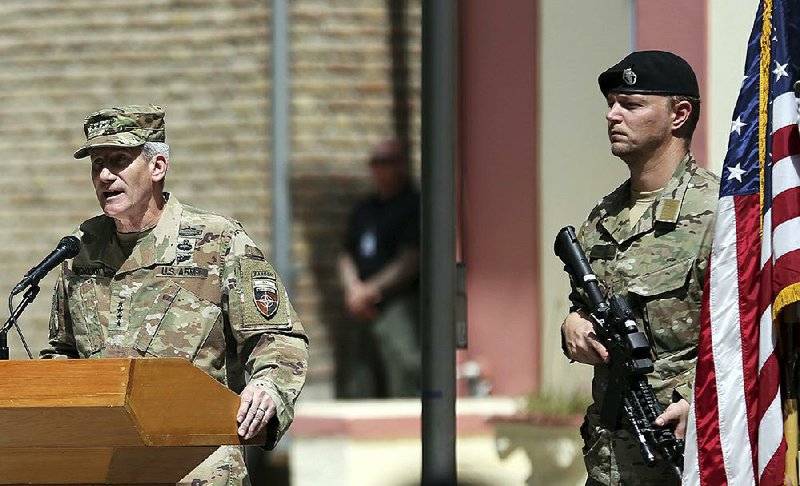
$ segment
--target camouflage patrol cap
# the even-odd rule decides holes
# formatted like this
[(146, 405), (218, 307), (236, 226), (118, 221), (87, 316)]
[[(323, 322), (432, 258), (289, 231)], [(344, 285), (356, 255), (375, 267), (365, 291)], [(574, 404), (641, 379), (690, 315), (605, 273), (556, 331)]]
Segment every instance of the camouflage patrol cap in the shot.
[(150, 104), (148, 105), (131, 105), (104, 109), (87, 116), (84, 122), (84, 130), (87, 140), (85, 144), (73, 154), (78, 159), (88, 156), (90, 148), (99, 147), (137, 147), (142, 145), (146, 142), (165, 142), (164, 110), (158, 106)]
[(700, 98), (699, 88), (695, 73), (689, 64), (682, 58), (670, 52), (650, 50), (648, 51), (637, 51), (630, 54), (600, 75), (598, 81), (602, 93), (605, 97), (610, 93), (627, 93), (670, 95), (679, 95)]

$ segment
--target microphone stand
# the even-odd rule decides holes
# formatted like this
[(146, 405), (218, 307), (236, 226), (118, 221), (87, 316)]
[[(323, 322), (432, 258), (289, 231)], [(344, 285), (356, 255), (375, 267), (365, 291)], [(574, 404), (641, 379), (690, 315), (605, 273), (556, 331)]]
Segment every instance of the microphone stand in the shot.
[[(17, 327), (17, 331), (20, 332), (17, 323), (17, 319), (28, 305), (34, 300), (40, 291), (39, 281), (37, 280), (33, 282), (25, 293), (22, 300), (13, 311), (4, 325), (0, 329), (0, 360), (9, 360), (9, 352), (7, 336), (9, 330), (13, 327)], [(11, 296), (9, 299), (9, 305), (11, 302)]]

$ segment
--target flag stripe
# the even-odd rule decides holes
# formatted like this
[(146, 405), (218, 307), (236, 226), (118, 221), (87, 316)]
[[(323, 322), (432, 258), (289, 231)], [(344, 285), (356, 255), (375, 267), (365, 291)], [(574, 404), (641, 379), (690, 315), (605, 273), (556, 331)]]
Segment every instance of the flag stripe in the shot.
[[(773, 199), (772, 208), (772, 226), (777, 229), (781, 225), (798, 217), (798, 210), (800, 210), (800, 187), (792, 187), (781, 192)], [(797, 242), (790, 240), (791, 244), (797, 245)]]
[(800, 4), (786, 0), (760, 0), (749, 42), (745, 65), (745, 77), (734, 112), (728, 150), (723, 168), (713, 248), (707, 279), (708, 289), (704, 296), (704, 309), (707, 301), (710, 310), (701, 321), (694, 400), (687, 430), (687, 455), (684, 478), (684, 485), (772, 486), (782, 484), (786, 449), (782, 422), (780, 370), (781, 364), (774, 347), (781, 310), (800, 296), (800, 162), (800, 134), (797, 129), (798, 104), (792, 83), (800, 77), (800, 66), (790, 55), (800, 52)]
[[(776, 164), (793, 155), (800, 153), (800, 137), (795, 129), (796, 124), (791, 124), (778, 128), (773, 135), (773, 148), (772, 159)], [(796, 117), (796, 108), (795, 115)]]
[[(717, 425), (719, 420), (716, 381), (716, 377), (713, 360), (697, 360), (694, 397), (704, 397), (703, 401), (695, 398), (690, 414), (689, 430), (687, 431), (683, 482), (687, 485), (708, 484), (727, 486)], [(701, 313), (701, 325), (698, 343), (698, 356), (709, 356), (713, 355), (710, 321), (710, 302), (713, 298), (710, 282), (720, 268), (716, 263), (717, 258), (712, 251), (709, 261), (708, 274), (705, 282), (704, 295), (712, 295), (709, 299), (703, 298)], [(721, 199), (717, 222), (717, 228), (721, 225), (720, 216), (732, 213), (732, 209), (727, 209), (723, 206), (727, 203), (732, 204), (732, 198)], [(713, 466), (700, 468), (700, 463)]]
[(773, 116), (772, 124), (773, 128), (772, 132), (773, 134), (784, 127), (796, 125), (797, 121), (797, 100), (793, 91), (789, 91), (781, 94), (775, 98), (772, 104)]
[[(749, 444), (747, 418), (743, 410), (736, 404), (744, 402), (743, 374), (741, 354), (741, 335), (739, 327), (741, 307), (730, 298), (740, 295), (739, 255), (752, 255), (752, 252), (737, 251), (738, 245), (746, 243), (738, 240), (739, 233), (725, 230), (737, 226), (737, 216), (742, 210), (739, 206), (758, 207), (758, 200), (753, 195), (737, 199), (727, 197), (720, 200), (716, 226), (717, 230), (712, 253), (709, 295), (709, 315), (710, 333), (717, 401), (717, 421), (705, 423), (709, 427), (701, 433), (698, 425), (698, 437), (711, 446), (710, 454), (714, 454), (716, 447), (714, 436), (718, 436), (722, 463), (727, 471), (719, 472), (734, 480), (744, 474), (752, 475), (752, 455), (749, 447), (741, 447), (741, 443)], [(696, 409), (697, 421), (708, 415), (709, 411)], [(710, 461), (708, 454), (704, 455), (705, 448), (701, 448), (700, 464)], [(708, 478), (707, 484), (724, 484), (718, 477)], [(715, 336), (725, 336), (718, 341)], [(705, 402), (696, 402), (698, 406)]]

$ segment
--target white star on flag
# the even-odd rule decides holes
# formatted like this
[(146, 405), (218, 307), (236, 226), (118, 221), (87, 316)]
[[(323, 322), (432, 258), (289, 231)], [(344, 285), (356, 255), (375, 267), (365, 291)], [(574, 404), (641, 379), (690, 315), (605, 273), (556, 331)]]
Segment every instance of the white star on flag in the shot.
[(741, 134), (741, 128), (747, 125), (741, 121), (741, 117), (740, 115), (737, 119), (732, 122), (730, 133), (731, 131), (731, 133), (735, 131), (737, 134)]
[(788, 67), (788, 63), (784, 64), (780, 64), (776, 59), (775, 63), (777, 67), (771, 72), (776, 75), (775, 81), (779, 80), (781, 77), (786, 76), (788, 77), (788, 72), (787, 74), (786, 68)]
[(728, 176), (728, 180), (735, 179), (742, 183), (742, 176), (745, 172), (745, 170), (741, 169), (741, 164), (739, 163), (735, 166), (728, 167), (729, 174)]

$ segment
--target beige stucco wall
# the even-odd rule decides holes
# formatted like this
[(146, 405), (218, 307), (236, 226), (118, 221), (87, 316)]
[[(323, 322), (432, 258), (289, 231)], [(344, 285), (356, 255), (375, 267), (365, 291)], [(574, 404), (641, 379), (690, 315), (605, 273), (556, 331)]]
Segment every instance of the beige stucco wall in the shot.
[(709, 59), (708, 74), (709, 86), (705, 116), (709, 116), (709, 150), (708, 167), (719, 175), (727, 148), (733, 109), (741, 86), (747, 42), (751, 31), (758, 3), (758, 0), (709, 0)]
[(588, 389), (591, 368), (584, 365), (568, 363), (561, 353), (559, 327), (568, 309), (568, 280), (561, 263), (553, 253), (553, 241), (559, 229), (566, 225), (579, 226), (597, 200), (624, 180), (627, 172), (623, 164), (611, 155), (606, 136), (604, 116), (606, 104), (597, 87), (597, 75), (627, 54), (631, 45), (631, 17), (629, 0), (608, 0), (601, 2), (588, 2), (577, 0), (543, 0), (541, 4), (540, 135), (541, 184), (540, 189), (540, 252), (542, 275), (541, 308), (542, 324), (542, 389), (567, 390), (580, 386)]

